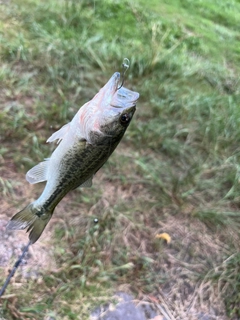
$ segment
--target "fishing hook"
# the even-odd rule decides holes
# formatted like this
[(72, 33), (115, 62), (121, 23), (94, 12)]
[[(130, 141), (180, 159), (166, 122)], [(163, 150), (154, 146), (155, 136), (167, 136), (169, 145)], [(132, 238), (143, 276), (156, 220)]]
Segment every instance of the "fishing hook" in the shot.
[(130, 65), (130, 60), (128, 58), (124, 58), (123, 61), (122, 65), (122, 69), (123, 71), (121, 75), (122, 79), (122, 83), (121, 83), (120, 87), (117, 88), (118, 91), (122, 86), (123, 86), (125, 78), (125, 74), (127, 71)]

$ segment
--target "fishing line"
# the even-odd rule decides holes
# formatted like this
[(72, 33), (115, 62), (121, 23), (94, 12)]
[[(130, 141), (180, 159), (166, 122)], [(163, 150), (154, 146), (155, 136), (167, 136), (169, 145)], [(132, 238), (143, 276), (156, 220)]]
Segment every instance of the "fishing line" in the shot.
[(22, 254), (20, 255), (13, 268), (9, 274), (5, 282), (0, 291), (0, 297), (4, 294), (5, 290), (7, 287), (11, 279), (15, 273), (17, 269), (21, 263), (30, 246), (32, 242), (30, 240), (23, 250)]
[[(128, 58), (124, 58), (122, 64), (122, 71), (121, 76), (122, 80), (121, 84), (117, 89), (117, 90), (121, 89), (124, 83), (125, 77), (125, 75), (127, 71), (130, 66), (130, 60)], [(111, 149), (111, 145), (109, 145), (109, 152)], [(109, 153), (110, 155), (110, 152)]]

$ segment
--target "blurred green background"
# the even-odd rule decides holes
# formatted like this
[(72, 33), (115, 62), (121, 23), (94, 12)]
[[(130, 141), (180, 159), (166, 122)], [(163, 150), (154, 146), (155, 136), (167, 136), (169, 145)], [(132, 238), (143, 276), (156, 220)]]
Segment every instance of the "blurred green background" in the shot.
[[(202, 312), (202, 303), (207, 308), (215, 308), (220, 319), (239, 319), (240, 291), (240, 234), (239, 229), (240, 179), (240, 89), (239, 82), (240, 60), (240, 2), (236, 0), (150, 0), (146, 1), (94, 0), (71, 1), (63, 0), (15, 0), (0, 2), (0, 133), (1, 199), (18, 210), (39, 195), (43, 186), (35, 187), (36, 194), (25, 193), (28, 186), (22, 175), (30, 168), (50, 155), (53, 148), (45, 143), (49, 136), (72, 118), (81, 105), (93, 97), (115, 71), (121, 71), (122, 59), (126, 57), (132, 62), (125, 83), (126, 87), (140, 93), (140, 98), (134, 118), (122, 142), (108, 162), (95, 177), (93, 188), (73, 191), (57, 208), (54, 215), (65, 222), (65, 228), (60, 222), (50, 226), (52, 238), (45, 243), (52, 251), (57, 264), (56, 270), (39, 270), (40, 287), (35, 278), (20, 282), (20, 287), (9, 286), (7, 297), (0, 302), (3, 319), (88, 319), (90, 311), (98, 305), (111, 299), (113, 293), (120, 288), (125, 288), (141, 299), (163, 296), (176, 319), (181, 319), (179, 303), (185, 307), (191, 297), (195, 298), (195, 308)], [(166, 231), (172, 238), (170, 245), (155, 236)], [(92, 223), (96, 216), (99, 220), (98, 224)]]

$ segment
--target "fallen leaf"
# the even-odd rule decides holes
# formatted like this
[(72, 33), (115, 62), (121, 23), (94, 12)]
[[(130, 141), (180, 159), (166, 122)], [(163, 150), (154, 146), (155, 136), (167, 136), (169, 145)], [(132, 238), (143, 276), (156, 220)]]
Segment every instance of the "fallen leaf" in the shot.
[(148, 296), (148, 297), (151, 301), (155, 303), (159, 303), (159, 301), (156, 297), (149, 295)]
[(164, 239), (168, 244), (171, 242), (171, 238), (169, 234), (167, 233), (160, 233), (162, 234), (158, 234), (157, 233), (156, 238)]

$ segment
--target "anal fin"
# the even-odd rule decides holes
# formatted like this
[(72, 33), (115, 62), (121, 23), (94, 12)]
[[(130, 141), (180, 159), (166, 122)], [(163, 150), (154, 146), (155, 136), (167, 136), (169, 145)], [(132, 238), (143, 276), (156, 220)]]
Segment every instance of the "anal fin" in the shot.
[(48, 180), (47, 179), (47, 169), (48, 167), (49, 161), (47, 158), (45, 161), (41, 162), (35, 166), (26, 173), (26, 179), (30, 184), (34, 184)]

